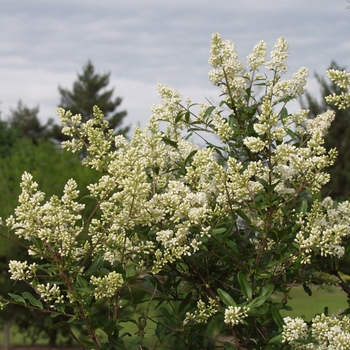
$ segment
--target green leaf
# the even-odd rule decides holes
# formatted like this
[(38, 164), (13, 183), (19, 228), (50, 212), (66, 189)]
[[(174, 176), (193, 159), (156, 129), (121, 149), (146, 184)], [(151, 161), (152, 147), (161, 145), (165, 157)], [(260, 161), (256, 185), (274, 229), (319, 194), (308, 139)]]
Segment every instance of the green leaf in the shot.
[(227, 306), (235, 306), (236, 304), (236, 303), (232, 297), (225, 291), (219, 288), (218, 287), (217, 291), (222, 302)]
[(92, 263), (88, 269), (85, 273), (85, 276), (89, 276), (94, 274), (101, 266), (102, 268), (103, 262), (103, 260), (100, 255), (96, 256)]
[(275, 342), (281, 343), (283, 339), (281, 334), (278, 335), (269, 340), (269, 343), (277, 343)]
[(185, 298), (181, 303), (178, 309), (178, 311), (181, 315), (181, 313), (189, 304), (192, 297), (192, 292), (193, 291), (189, 292)]
[(252, 289), (247, 278), (246, 277), (240, 270), (237, 275), (238, 281), (241, 287), (241, 290), (244, 296), (249, 300), (253, 299), (252, 298)]
[(310, 296), (312, 296), (312, 289), (311, 291), (310, 287), (308, 287), (306, 283), (303, 283), (303, 288), (306, 293)]
[(65, 304), (63, 303), (56, 303), (55, 305), (55, 309), (63, 314), (65, 314)]
[(183, 113), (181, 110), (177, 115), (175, 119), (175, 123), (177, 123), (182, 119)]
[(80, 275), (79, 276), (78, 274), (76, 279), (78, 284), (81, 288), (88, 288), (88, 283), (85, 279), (85, 278)]
[(227, 229), (223, 227), (221, 228), (215, 228), (211, 230), (211, 232), (213, 235), (217, 235), (225, 232), (227, 231)]
[(178, 326), (178, 321), (174, 315), (170, 314), (168, 310), (166, 308), (162, 307), (159, 310), (162, 314), (164, 318), (165, 318), (170, 322), (175, 325)]
[(236, 212), (239, 216), (249, 224), (251, 223), (251, 221), (246, 214), (245, 214), (243, 210), (239, 209), (237, 209)]
[(96, 349), (95, 344), (93, 342), (81, 339), (79, 339), (80, 344), (84, 346), (84, 348), (92, 349)]
[(283, 107), (280, 113), (280, 118), (282, 121), (288, 117), (288, 112), (286, 108), (284, 107)]
[(177, 144), (178, 143), (172, 140), (168, 137), (167, 136), (163, 136), (162, 139), (164, 143), (173, 147), (176, 149), (178, 148)]
[(216, 107), (215, 106), (211, 106), (207, 108), (203, 116), (204, 121), (208, 116), (210, 116), (213, 111)]
[(155, 334), (160, 342), (167, 336), (167, 330), (166, 326), (162, 323), (161, 322), (157, 322), (157, 325), (155, 330)]
[(186, 165), (192, 158), (197, 152), (197, 150), (193, 150), (186, 158), (184, 164)]
[(133, 349), (131, 348), (135, 345), (141, 344), (140, 343), (143, 341), (144, 337), (140, 336), (139, 336), (135, 338), (129, 343), (128, 349)]
[(300, 207), (300, 210), (299, 211), (304, 214), (307, 212), (308, 208), (308, 203), (306, 199), (303, 199), (302, 203)]
[(50, 327), (48, 328), (51, 330), (60, 328), (68, 324), (68, 322), (66, 321), (61, 321), (63, 322), (59, 322), (54, 324)]
[(8, 294), (11, 298), (11, 299), (17, 303), (19, 303), (25, 305), (26, 305), (26, 303), (25, 299), (18, 295), (12, 293), (8, 293)]
[(271, 308), (271, 312), (273, 319), (279, 328), (280, 329), (282, 329), (284, 324), (283, 320), (280, 314), (279, 310), (277, 310), (272, 304)]
[(275, 286), (273, 284), (269, 284), (265, 286), (261, 289), (261, 290), (259, 294), (261, 295), (259, 296), (266, 296), (267, 298), (270, 297), (274, 290)]
[(43, 309), (43, 305), (41, 301), (36, 299), (31, 293), (27, 292), (23, 292), (22, 294), (23, 298), (27, 299), (30, 303), (32, 305), (41, 309)]
[(269, 298), (265, 296), (260, 296), (250, 302), (247, 306), (248, 307), (251, 309), (257, 308), (258, 307), (265, 303), (265, 301)]

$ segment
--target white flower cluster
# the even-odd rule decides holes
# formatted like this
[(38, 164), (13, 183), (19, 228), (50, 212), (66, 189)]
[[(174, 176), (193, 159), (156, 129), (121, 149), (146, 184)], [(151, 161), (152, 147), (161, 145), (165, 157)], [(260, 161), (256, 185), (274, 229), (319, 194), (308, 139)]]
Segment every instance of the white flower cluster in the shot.
[(213, 126), (215, 131), (216, 129), (216, 133), (220, 140), (224, 143), (228, 141), (233, 135), (233, 131), (226, 119), (217, 114), (213, 117), (212, 122)]
[(345, 249), (343, 245), (343, 239), (350, 235), (350, 203), (347, 201), (340, 203), (334, 209), (334, 203), (332, 199), (328, 197), (321, 202), (315, 201), (310, 211), (304, 216), (301, 213), (298, 224), (302, 227), (296, 236), (295, 241), (299, 246), (302, 256), (302, 262), (306, 264), (310, 263), (313, 254), (319, 254), (322, 256), (334, 256), (338, 258), (342, 257), (345, 253)]
[(226, 324), (237, 325), (241, 323), (244, 323), (244, 318), (248, 317), (248, 312), (251, 310), (246, 306), (242, 306), (244, 307), (238, 306), (229, 306), (225, 311), (224, 321)]
[(90, 281), (95, 287), (94, 291), (94, 295), (96, 299), (110, 298), (111, 297), (115, 296), (118, 290), (123, 284), (123, 280), (122, 275), (113, 271), (107, 275), (103, 277), (99, 277), (91, 276)]
[(271, 52), (271, 60), (266, 63), (266, 68), (270, 69), (271, 70), (275, 70), (277, 73), (282, 74), (286, 73), (288, 69), (287, 60), (289, 54), (288, 53), (289, 47), (288, 43), (284, 37), (280, 37), (275, 44), (272, 51)]
[(291, 345), (295, 347), (299, 346), (298, 340), (303, 340), (307, 339), (308, 335), (308, 327), (306, 323), (303, 319), (299, 318), (292, 319), (292, 318), (288, 316), (289, 317), (284, 317), (284, 323), (282, 335), (282, 340), (283, 342), (287, 342)]
[[(284, 318), (285, 326), (284, 324), (282, 334), (283, 342), (288, 343), (292, 346), (292, 349), (335, 350), (341, 349), (346, 350), (350, 350), (350, 320), (347, 316), (339, 317), (338, 315), (328, 316), (321, 314), (312, 319), (310, 330), (308, 327), (306, 322), (299, 318), (293, 319), (289, 317)], [(313, 339), (308, 341), (309, 332)]]
[(257, 70), (266, 63), (266, 43), (262, 40), (254, 46), (252, 53), (247, 56), (247, 62), (250, 69), (251, 70)]
[(90, 119), (86, 123), (82, 123), (82, 117), (79, 115), (72, 116), (70, 111), (66, 111), (61, 108), (56, 109), (63, 126), (62, 133), (68, 136), (78, 136), (78, 138), (74, 138), (71, 140), (62, 142), (62, 147), (75, 152), (79, 151), (85, 146), (89, 154), (86, 158), (83, 159), (82, 164), (88, 165), (97, 170), (100, 171), (104, 169), (104, 160), (111, 148), (114, 138), (114, 130), (108, 128), (108, 123), (101, 111), (97, 106), (94, 106), (93, 113), (94, 118)]
[[(75, 201), (79, 194), (76, 182), (72, 179), (68, 181), (64, 189), (64, 193), (61, 199), (56, 196), (52, 196), (48, 202), (44, 203), (44, 194), (37, 190), (38, 185), (33, 180), (32, 176), (28, 173), (24, 173), (21, 184), (22, 192), (19, 198), (20, 205), (15, 209), (16, 218), (8, 221), (8, 225), (12, 221), (11, 229), (15, 229), (15, 234), (28, 240), (32, 236), (38, 238), (42, 241), (45, 254), (57, 255), (57, 257), (68, 257), (76, 260), (80, 260), (81, 251), (77, 244), (76, 239), (81, 232), (83, 228), (75, 223), (82, 218), (80, 212), (85, 206)], [(40, 253), (37, 247), (31, 246), (30, 248), (33, 254)]]
[[(246, 81), (243, 75), (244, 71), (244, 67), (242, 62), (238, 60), (238, 55), (235, 48), (235, 44), (229, 40), (223, 41), (218, 33), (212, 35), (211, 47), (210, 51), (212, 55), (209, 60), (209, 63), (214, 69), (209, 72), (209, 80), (215, 85), (220, 85), (224, 94), (229, 94), (231, 98), (238, 100), (242, 99), (246, 85)], [(222, 84), (223, 80), (227, 83)]]
[(0, 311), (2, 311), (8, 304), (9, 303), (4, 303), (0, 301)]
[(32, 278), (36, 271), (36, 263), (35, 263), (28, 265), (27, 261), (22, 262), (13, 260), (10, 260), (9, 265), (9, 273), (11, 274), (10, 279), (15, 280), (27, 280)]
[(183, 323), (185, 325), (191, 321), (197, 324), (206, 324), (211, 316), (212, 316), (217, 313), (218, 309), (217, 308), (217, 301), (211, 298), (209, 298), (209, 302), (210, 303), (206, 304), (201, 300), (200, 299), (197, 303), (197, 311), (196, 309), (194, 313), (186, 312), (186, 317)]
[(55, 303), (61, 303), (64, 301), (64, 297), (61, 293), (60, 288), (57, 286), (59, 285), (47, 283), (46, 285), (42, 284), (38, 284), (36, 287), (36, 291), (45, 302), (49, 302), (53, 301)]
[(327, 103), (330, 104), (335, 104), (340, 109), (345, 109), (349, 107), (350, 105), (350, 96), (349, 92), (350, 88), (350, 74), (345, 71), (340, 71), (332, 69), (327, 71), (328, 78), (341, 88), (347, 90), (346, 92), (342, 91), (339, 95), (333, 94), (325, 98)]

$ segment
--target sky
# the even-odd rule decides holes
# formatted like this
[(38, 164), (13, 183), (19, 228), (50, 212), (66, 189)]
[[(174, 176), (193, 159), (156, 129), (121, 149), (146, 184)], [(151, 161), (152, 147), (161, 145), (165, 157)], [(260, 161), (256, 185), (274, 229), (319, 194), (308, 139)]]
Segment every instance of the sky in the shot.
[[(335, 60), (340, 66), (350, 68), (350, 45), (349, 36), (350, 16), (349, 3), (345, 0), (223, 0), (219, 1), (209, 0), (57, 0), (0, 0), (0, 104), (1, 118), (5, 119), (16, 106), (20, 98), (29, 108), (40, 107), (39, 119), (44, 123), (50, 118), (56, 118), (56, 108), (60, 102), (58, 86), (70, 89), (85, 64), (90, 59), (98, 73), (110, 73), (110, 86), (115, 92), (114, 96), (124, 98), (119, 110), (126, 110), (128, 114), (123, 125), (145, 125), (151, 114), (150, 106), (160, 102), (156, 89), (158, 83), (166, 84), (180, 91), (184, 98), (188, 96), (195, 102), (219, 101), (220, 91), (210, 83), (208, 79), (211, 33), (220, 33), (223, 39), (234, 41), (240, 58), (245, 63), (246, 57), (258, 41), (265, 40), (270, 51), (278, 37), (285, 36), (290, 46), (288, 64), (290, 69), (285, 78), (290, 78), (299, 67), (306, 66), (310, 70), (307, 89), (316, 96), (319, 89), (313, 73), (324, 75), (331, 61)], [(296, 101), (290, 108), (298, 109), (299, 105)]]

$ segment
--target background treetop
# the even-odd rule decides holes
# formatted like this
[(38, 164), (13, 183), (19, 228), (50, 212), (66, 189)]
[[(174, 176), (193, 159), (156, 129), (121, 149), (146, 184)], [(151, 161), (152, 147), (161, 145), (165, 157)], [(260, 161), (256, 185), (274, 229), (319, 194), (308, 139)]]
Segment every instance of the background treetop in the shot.
[(93, 116), (92, 111), (94, 106), (98, 105), (100, 109), (105, 116), (109, 123), (110, 128), (117, 132), (119, 134), (126, 134), (129, 130), (129, 126), (120, 129), (120, 127), (124, 118), (128, 113), (125, 111), (116, 111), (123, 99), (119, 97), (113, 98), (114, 89), (107, 89), (107, 87), (110, 82), (110, 72), (103, 74), (96, 73), (92, 62), (89, 60), (83, 68), (83, 72), (79, 74), (77, 79), (73, 84), (72, 90), (66, 89), (59, 86), (58, 88), (61, 98), (60, 107), (71, 111), (73, 115), (76, 114), (81, 114), (84, 122), (94, 117)]

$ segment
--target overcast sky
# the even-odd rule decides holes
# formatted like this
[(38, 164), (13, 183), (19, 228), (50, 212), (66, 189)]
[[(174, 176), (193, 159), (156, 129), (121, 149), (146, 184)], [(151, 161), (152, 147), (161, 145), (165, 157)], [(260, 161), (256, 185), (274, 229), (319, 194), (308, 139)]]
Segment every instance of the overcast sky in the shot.
[(247, 55), (258, 41), (265, 40), (270, 51), (278, 37), (285, 36), (290, 45), (289, 72), (287, 78), (302, 65), (310, 69), (308, 88), (315, 94), (318, 90), (313, 75), (315, 71), (323, 75), (332, 59), (342, 66), (350, 68), (350, 47), (349, 34), (350, 14), (346, 0), (201, 0), (49, 0), (0, 0), (0, 95), (2, 118), (6, 117), (20, 99), (30, 108), (40, 105), (40, 119), (44, 122), (51, 117), (56, 117), (56, 108), (60, 101), (58, 85), (69, 89), (89, 58), (98, 72), (111, 72), (111, 87), (115, 87), (115, 95), (124, 98), (120, 110), (127, 109), (128, 115), (125, 125), (139, 123), (144, 126), (150, 115), (150, 105), (160, 102), (156, 92), (157, 83), (163, 83), (179, 90), (184, 97), (189, 96), (195, 101), (204, 102), (206, 97), (214, 101), (218, 99), (219, 91), (208, 82), (207, 74), (210, 68), (208, 63), (211, 34), (217, 32), (236, 43), (240, 59), (245, 63)]

